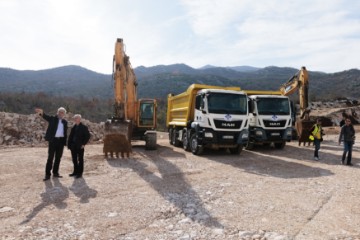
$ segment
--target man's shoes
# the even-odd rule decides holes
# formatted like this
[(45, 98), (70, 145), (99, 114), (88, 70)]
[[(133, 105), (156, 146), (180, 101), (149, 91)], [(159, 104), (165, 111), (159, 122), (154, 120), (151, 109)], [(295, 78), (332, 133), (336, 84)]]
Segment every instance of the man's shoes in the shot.
[(69, 174), (70, 177), (73, 177), (77, 175), (74, 173)]
[(46, 181), (50, 179), (50, 175), (46, 175), (43, 180), (44, 181)]
[(345, 165), (352, 166), (354, 165), (352, 163), (348, 163)]
[(319, 157), (314, 157), (315, 162), (316, 161), (319, 161)]
[(76, 178), (82, 178), (82, 175), (76, 175)]
[(53, 177), (58, 178), (62, 178), (62, 176), (58, 174), (54, 174)]

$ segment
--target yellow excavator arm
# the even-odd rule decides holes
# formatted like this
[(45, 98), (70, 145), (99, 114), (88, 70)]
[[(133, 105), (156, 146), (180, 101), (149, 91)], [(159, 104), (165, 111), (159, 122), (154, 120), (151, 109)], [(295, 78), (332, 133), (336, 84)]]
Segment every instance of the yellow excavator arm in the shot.
[(114, 96), (115, 100), (114, 109), (114, 117), (119, 119), (126, 120), (130, 120), (134, 121), (136, 118), (137, 91), (137, 84), (136, 77), (128, 57), (125, 53), (123, 39), (118, 38), (115, 44), (115, 54), (113, 60), (113, 68), (114, 90)]
[(145, 140), (145, 145), (146, 149), (156, 149), (156, 99), (137, 99), (137, 82), (134, 71), (130, 63), (129, 57), (125, 53), (123, 40), (119, 37), (115, 44), (115, 53), (113, 57), (114, 105), (114, 110), (113, 117), (105, 122), (104, 146), (103, 151), (107, 157), (109, 152), (112, 157), (114, 152), (118, 158), (120, 151), (122, 158), (126, 152), (128, 157), (131, 150), (131, 140)]
[(300, 115), (303, 115), (306, 110), (308, 107), (308, 102), (309, 102), (308, 98), (308, 94), (309, 82), (308, 73), (305, 67), (302, 67), (299, 72), (292, 77), (284, 84), (280, 87), (280, 91), (282, 95), (288, 96), (292, 94), (297, 90), (299, 90)]

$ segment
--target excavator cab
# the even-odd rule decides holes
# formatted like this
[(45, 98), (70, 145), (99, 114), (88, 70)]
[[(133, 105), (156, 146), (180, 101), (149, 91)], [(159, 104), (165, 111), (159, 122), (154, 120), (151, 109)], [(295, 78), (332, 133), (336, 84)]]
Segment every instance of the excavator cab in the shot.
[(154, 129), (156, 128), (156, 101), (153, 99), (140, 99), (139, 102), (139, 111), (138, 126), (147, 128)]

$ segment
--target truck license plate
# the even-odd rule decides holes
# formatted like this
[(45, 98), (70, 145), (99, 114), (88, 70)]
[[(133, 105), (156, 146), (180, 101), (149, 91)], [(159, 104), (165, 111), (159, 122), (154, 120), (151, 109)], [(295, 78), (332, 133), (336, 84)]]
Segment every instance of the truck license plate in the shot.
[(225, 135), (224, 137), (223, 135), (223, 139), (233, 139), (235, 137), (233, 136), (229, 136)]
[(281, 134), (279, 133), (271, 133), (272, 136), (279, 136)]

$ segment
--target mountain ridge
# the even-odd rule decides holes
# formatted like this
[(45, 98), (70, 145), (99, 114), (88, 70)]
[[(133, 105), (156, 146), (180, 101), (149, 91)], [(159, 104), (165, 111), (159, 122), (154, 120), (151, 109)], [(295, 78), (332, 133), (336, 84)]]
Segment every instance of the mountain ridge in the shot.
[[(169, 65), (158, 65), (150, 67), (140, 66), (133, 69), (135, 73), (138, 81), (138, 89), (139, 97), (148, 97), (161, 99), (165, 99), (168, 93), (178, 94), (183, 91), (192, 83), (198, 83), (211, 85), (230, 86), (239, 86), (243, 89), (264, 90), (278, 90), (280, 86), (298, 72), (296, 68), (270, 66), (263, 68), (257, 68), (249, 66), (221, 67), (207, 65), (201, 68), (194, 68), (182, 63)], [(0, 92), (43, 92), (47, 94), (58, 96), (70, 96), (74, 97), (108, 99), (113, 97), (112, 80), (111, 74), (104, 74), (93, 71), (77, 65), (69, 65), (49, 69), (37, 70), (19, 70), (8, 68), (0, 68)], [(309, 71), (310, 87), (310, 97), (318, 99), (323, 98), (345, 97), (360, 98), (360, 70), (356, 69), (350, 69), (341, 72), (331, 73), (325, 73), (318, 71)]]

